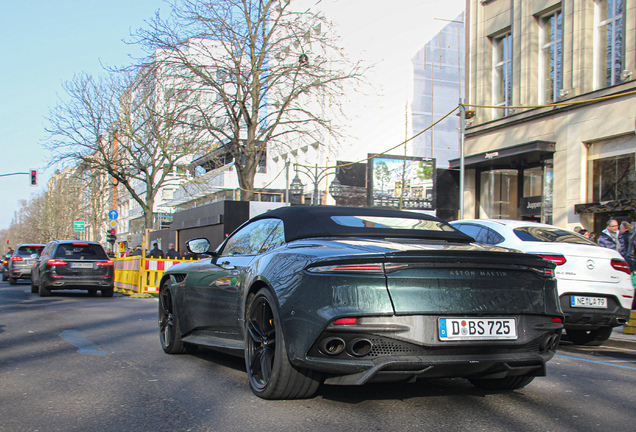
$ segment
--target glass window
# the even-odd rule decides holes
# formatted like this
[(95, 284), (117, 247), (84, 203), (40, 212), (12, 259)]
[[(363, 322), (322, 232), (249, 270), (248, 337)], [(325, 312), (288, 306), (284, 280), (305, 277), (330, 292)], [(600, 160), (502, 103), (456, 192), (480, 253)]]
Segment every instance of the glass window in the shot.
[(525, 169), (523, 172), (523, 197), (530, 197), (541, 196), (543, 192), (543, 167), (534, 167), (536, 168)]
[(269, 250), (273, 249), (281, 245), (285, 244), (285, 239), (284, 226), (281, 220), (276, 226), (269, 237), (266, 241), (261, 248), (260, 252), (265, 252)]
[(554, 243), (568, 243), (577, 244), (596, 245), (596, 243), (582, 236), (566, 230), (556, 228), (544, 227), (523, 227), (512, 230), (518, 238), (523, 241)]
[(34, 254), (40, 255), (41, 252), (44, 248), (44, 246), (40, 246), (31, 245), (27, 246), (20, 246), (17, 251), (16, 255), (26, 257), (30, 256)]
[(480, 241), (476, 240), (480, 237), (480, 232), (482, 231), (482, 227), (470, 224), (462, 224), (460, 225), (456, 225), (456, 228), (460, 230), (462, 232), (472, 237), (478, 242)]
[(542, 100), (543, 103), (550, 103), (558, 100), (562, 86), (563, 65), (562, 60), (562, 11), (558, 10), (547, 16), (541, 18), (541, 56), (540, 61), (542, 78), (541, 82), (543, 95)]
[(600, 159), (593, 160), (592, 164), (593, 192), (592, 202), (636, 199), (636, 183), (635, 154), (630, 154)]
[(518, 205), (517, 180), (518, 174), (517, 170), (508, 169), (494, 170), (481, 172), (480, 179), (481, 184), (480, 199), (479, 218), (483, 219), (487, 218), (504, 219), (516, 219), (518, 212)]
[(331, 219), (339, 225), (350, 227), (379, 228), (386, 229), (428, 230), (431, 231), (444, 231), (451, 232), (455, 230), (447, 223), (436, 220), (432, 220), (413, 218), (385, 217), (373, 216), (332, 216)]
[(624, 59), (624, 25), (623, 14), (624, 0), (597, 0), (596, 15), (597, 15), (596, 72), (596, 77), (597, 87), (604, 87), (620, 83)]
[(93, 259), (104, 260), (109, 259), (101, 245), (85, 243), (70, 243), (68, 244), (60, 244), (57, 249), (55, 254), (55, 258), (72, 260), (73, 259)]
[(281, 222), (279, 219), (261, 219), (247, 225), (239, 231), (229, 238), (220, 255), (253, 255), (261, 252), (266, 241)]
[[(494, 48), (494, 59), (493, 98), (495, 105), (502, 106), (512, 106), (512, 37), (510, 32), (500, 37), (495, 38), (493, 42)], [(508, 109), (498, 109), (497, 117), (508, 115), (510, 113)]]

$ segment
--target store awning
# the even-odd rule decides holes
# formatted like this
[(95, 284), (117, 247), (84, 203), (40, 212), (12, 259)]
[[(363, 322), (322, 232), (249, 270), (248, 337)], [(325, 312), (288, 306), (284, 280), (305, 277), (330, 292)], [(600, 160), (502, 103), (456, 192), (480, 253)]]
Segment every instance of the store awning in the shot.
[(636, 199), (632, 199), (628, 200), (620, 200), (590, 203), (575, 204), (574, 209), (576, 214), (603, 213), (612, 213), (617, 212), (632, 211), (636, 210)]
[[(542, 160), (551, 158), (555, 150), (556, 142), (542, 141), (537, 140), (531, 142), (498, 149), (465, 157), (464, 164), (466, 168), (475, 169), (502, 168), (513, 168), (537, 163)], [(449, 168), (454, 169), (460, 168), (460, 158), (449, 160)]]

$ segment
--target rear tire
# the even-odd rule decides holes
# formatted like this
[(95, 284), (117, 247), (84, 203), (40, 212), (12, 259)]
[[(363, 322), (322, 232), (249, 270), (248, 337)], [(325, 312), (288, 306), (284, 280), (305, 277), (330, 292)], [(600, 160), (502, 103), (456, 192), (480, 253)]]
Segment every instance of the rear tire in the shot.
[(101, 292), (102, 297), (113, 297), (114, 293), (114, 288), (112, 287), (109, 288), (100, 290), (102, 291)]
[(31, 279), (31, 293), (35, 294), (39, 292), (39, 288), (36, 284), (35, 286), (33, 279)]
[(41, 282), (40, 286), (39, 287), (39, 296), (42, 297), (47, 297), (51, 295), (51, 290)]
[(495, 379), (469, 379), (470, 382), (476, 387), (480, 389), (497, 391), (518, 389), (524, 387), (534, 380), (535, 376), (512, 376), (510, 377)]
[(3, 281), (7, 281), (8, 280), (8, 276), (3, 272), (2, 279)]
[(245, 358), (250, 387), (254, 394), (264, 399), (296, 399), (312, 397), (318, 389), (319, 383), (318, 375), (314, 371), (297, 368), (290, 363), (286, 349), (285, 338), (275, 298), (268, 289), (264, 288), (249, 298), (246, 307), (246, 335)]
[(17, 283), (16, 279), (12, 277), (9, 277), (9, 284), (12, 285), (16, 285)]
[(595, 330), (566, 330), (567, 338), (576, 345), (595, 346), (599, 346), (609, 339), (612, 333), (613, 329), (612, 327), (605, 327)]

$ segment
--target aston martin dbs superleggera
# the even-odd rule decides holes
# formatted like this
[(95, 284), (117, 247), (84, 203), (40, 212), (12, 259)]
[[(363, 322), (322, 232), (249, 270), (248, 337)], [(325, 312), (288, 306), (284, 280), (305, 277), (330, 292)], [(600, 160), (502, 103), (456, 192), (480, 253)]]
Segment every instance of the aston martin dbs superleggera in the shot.
[(159, 323), (161, 345), (167, 354), (187, 353), (200, 345), (244, 356), (250, 387), (255, 394), (266, 399), (311, 398), (320, 384), (357, 385), (380, 381), (414, 381), (419, 378), (464, 377), (478, 387), (493, 390), (508, 390), (522, 387), (546, 373), (546, 362), (554, 356), (563, 326), (563, 316), (557, 298), (554, 264), (540, 257), (493, 246), (482, 246), (441, 219), (420, 213), (371, 208), (323, 207), (281, 207), (250, 219), (227, 238), (216, 250), (210, 252), (208, 239), (189, 239), (187, 248), (193, 253), (210, 255), (193, 262), (177, 264), (164, 273), (159, 294)]

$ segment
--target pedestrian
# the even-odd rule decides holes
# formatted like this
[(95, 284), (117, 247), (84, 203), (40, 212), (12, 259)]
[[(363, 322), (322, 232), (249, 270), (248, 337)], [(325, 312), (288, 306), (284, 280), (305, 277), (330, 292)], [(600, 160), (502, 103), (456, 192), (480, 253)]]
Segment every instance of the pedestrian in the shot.
[(588, 230), (584, 229), (580, 229), (579, 234), (589, 239), (590, 237), (590, 232)]
[(618, 232), (619, 230), (619, 222), (615, 219), (610, 219), (607, 223), (607, 228), (603, 230), (599, 238), (598, 243), (601, 246), (620, 252), (624, 249)]
[(629, 241), (631, 236), (631, 226), (630, 222), (626, 221), (622, 221), (620, 225), (619, 232), (619, 237), (621, 241), (622, 247), (621, 253), (625, 258), (627, 255), (627, 250), (629, 245)]
[(167, 252), (166, 253), (166, 258), (173, 259), (179, 259), (180, 257), (179, 253), (175, 250), (174, 245), (173, 243), (169, 243), (169, 247)]
[(137, 245), (133, 251), (132, 251), (130, 255), (133, 256), (142, 256), (142, 250), (140, 245)]
[(164, 258), (164, 254), (162, 250), (159, 249), (158, 244), (157, 242), (153, 243), (153, 248), (149, 253), (146, 258), (162, 259)]
[(574, 232), (577, 233), (579, 233), (580, 235), (582, 228), (583, 227), (577, 226), (574, 228)]

